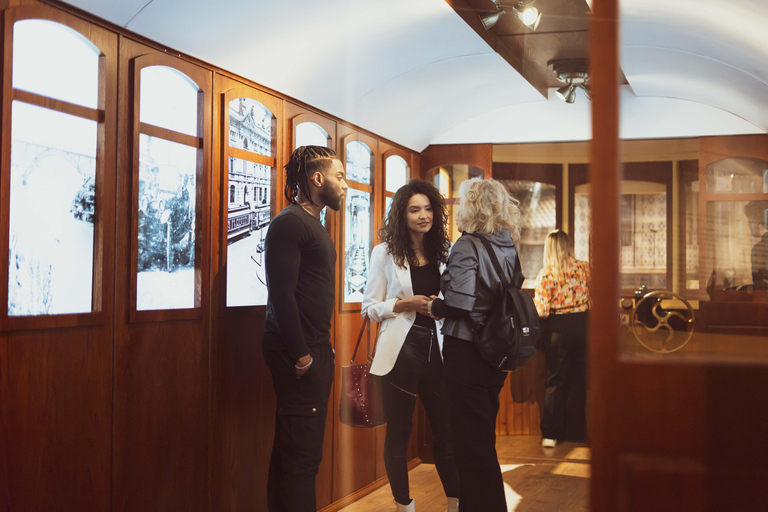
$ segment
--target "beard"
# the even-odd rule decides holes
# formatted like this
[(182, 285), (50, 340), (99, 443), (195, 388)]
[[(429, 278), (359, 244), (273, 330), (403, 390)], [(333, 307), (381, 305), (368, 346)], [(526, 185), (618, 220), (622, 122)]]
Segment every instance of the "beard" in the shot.
[(320, 191), (319, 199), (327, 206), (335, 211), (339, 211), (344, 204), (345, 194), (343, 191), (336, 193), (334, 191), (330, 186), (324, 183)]

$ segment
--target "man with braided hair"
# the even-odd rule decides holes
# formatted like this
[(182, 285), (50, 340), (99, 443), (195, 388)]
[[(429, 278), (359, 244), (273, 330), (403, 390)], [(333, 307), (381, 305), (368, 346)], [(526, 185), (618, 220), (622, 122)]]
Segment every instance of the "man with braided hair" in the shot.
[(319, 220), (320, 211), (327, 206), (337, 211), (343, 206), (347, 188), (344, 168), (333, 150), (319, 146), (304, 146), (294, 150), (286, 167), (285, 197), (290, 204), (272, 220), (265, 239), (265, 264), (268, 298), (262, 348), (266, 363), (272, 374), (277, 403), (275, 430), (267, 487), (268, 508), (269, 512), (315, 512), (315, 480), (321, 460), (327, 408), (334, 372), (334, 352), (330, 343), (330, 328), (335, 296), (335, 273), (336, 251), (334, 243)]

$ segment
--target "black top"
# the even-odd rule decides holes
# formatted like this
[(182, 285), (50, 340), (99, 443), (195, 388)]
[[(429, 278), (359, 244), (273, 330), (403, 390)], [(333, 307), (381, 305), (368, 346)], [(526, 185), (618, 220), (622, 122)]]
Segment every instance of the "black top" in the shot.
[[(429, 263), (423, 266), (411, 266), (410, 271), (413, 290), (413, 295), (424, 295), (428, 297), (439, 293), (440, 289), (440, 272), (436, 263)], [(431, 329), (435, 330), (435, 324), (433, 319), (427, 316), (417, 313), (414, 324)]]
[(318, 219), (309, 214), (301, 205), (293, 204), (285, 208), (272, 220), (265, 239), (265, 265), (268, 294), (265, 329), (262, 343), (265, 349), (288, 350), (294, 361), (310, 353), (307, 346), (329, 342), (335, 295), (335, 273), (336, 251), (332, 240)]

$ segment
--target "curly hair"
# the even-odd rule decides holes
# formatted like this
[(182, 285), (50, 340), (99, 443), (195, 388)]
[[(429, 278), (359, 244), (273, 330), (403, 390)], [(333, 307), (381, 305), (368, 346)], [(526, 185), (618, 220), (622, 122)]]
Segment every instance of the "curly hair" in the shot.
[(325, 170), (331, 166), (333, 160), (338, 159), (336, 152), (331, 149), (321, 146), (315, 146), (309, 145), (297, 148), (292, 154), (287, 165), (285, 165), (286, 176), (284, 192), (286, 198), (289, 203), (295, 203), (297, 202), (300, 191), (310, 203), (315, 204), (312, 200), (309, 193), (310, 188), (309, 183), (309, 178), (316, 172)]
[(412, 266), (418, 266), (418, 259), (412, 247), (412, 242), (406, 220), (408, 203), (413, 195), (422, 194), (428, 198), (433, 212), (433, 223), (431, 229), (424, 236), (424, 254), (429, 262), (438, 264), (447, 262), (450, 243), (447, 233), (448, 214), (444, 199), (435, 186), (427, 181), (419, 179), (413, 179), (395, 192), (384, 226), (380, 230), (381, 241), (387, 243), (387, 252), (392, 255), (396, 265), (403, 268), (406, 261)]
[(505, 229), (509, 231), (511, 237), (516, 240), (520, 235), (520, 222), (521, 218), (517, 199), (513, 198), (501, 182), (490, 179), (473, 178), (465, 181), (459, 187), (459, 206), (456, 212), (457, 225), (461, 231), (484, 234), (496, 234)]

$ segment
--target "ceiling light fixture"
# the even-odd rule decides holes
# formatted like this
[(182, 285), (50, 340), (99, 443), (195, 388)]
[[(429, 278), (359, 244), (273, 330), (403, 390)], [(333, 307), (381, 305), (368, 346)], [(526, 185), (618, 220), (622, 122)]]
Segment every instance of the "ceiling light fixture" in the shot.
[[(505, 7), (512, 13), (525, 25), (532, 30), (536, 30), (540, 22), (542, 14), (536, 8), (531, 6), (535, 0), (521, 0), (515, 4)], [(482, 12), (479, 16), (485, 30), (489, 29), (495, 25), (500, 17), (507, 12), (501, 4), (501, 0), (493, 0), (496, 6), (496, 11)]]
[(560, 60), (552, 61), (548, 64), (553, 68), (558, 80), (566, 84), (562, 87), (558, 88), (555, 93), (556, 96), (567, 103), (574, 103), (576, 98), (576, 93), (577, 89), (582, 89), (587, 99), (591, 101), (591, 91), (588, 83), (589, 77), (587, 60), (581, 59), (574, 59), (572, 60)]

